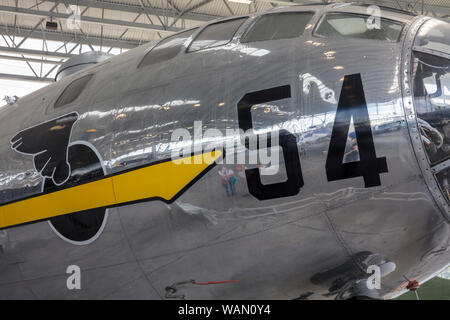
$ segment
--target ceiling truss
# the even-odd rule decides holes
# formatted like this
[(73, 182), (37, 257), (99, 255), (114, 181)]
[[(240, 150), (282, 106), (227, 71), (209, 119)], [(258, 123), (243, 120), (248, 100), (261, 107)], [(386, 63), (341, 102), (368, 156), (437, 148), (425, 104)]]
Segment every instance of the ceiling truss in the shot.
[[(306, 0), (255, 0), (251, 5), (237, 4), (228, 0), (137, 0), (86, 0), (4, 0), (0, 6), (0, 60), (18, 61), (27, 65), (32, 72), (33, 76), (28, 76), (0, 73), (0, 79), (10, 79), (47, 82), (52, 80), (49, 75), (66, 59), (87, 50), (100, 50), (105, 51), (130, 49), (149, 41), (156, 40), (167, 35), (226, 16), (263, 11), (279, 5), (288, 5), (311, 2)], [(446, 5), (438, 0), (431, 5), (429, 0), (369, 0), (365, 2), (396, 8), (443, 18), (450, 17), (450, 4)], [(75, 29), (67, 28), (73, 17), (73, 6), (77, 6), (79, 23)], [(40, 41), (40, 49), (30, 48), (29, 41)], [(46, 23), (50, 21), (59, 24), (56, 29), (48, 28)], [(336, 0), (316, 0), (316, 2), (343, 2)], [(54, 40), (61, 44), (56, 47), (48, 44)], [(36, 64), (40, 64), (40, 68), (36, 68)]]

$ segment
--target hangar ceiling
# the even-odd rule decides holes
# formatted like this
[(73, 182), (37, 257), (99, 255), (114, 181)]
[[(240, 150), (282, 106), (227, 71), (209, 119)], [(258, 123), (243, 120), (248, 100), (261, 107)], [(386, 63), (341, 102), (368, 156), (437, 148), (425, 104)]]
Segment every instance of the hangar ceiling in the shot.
[[(221, 17), (265, 11), (274, 7), (313, 2), (304, 0), (202, 0), (2, 0), (0, 6), (0, 59), (7, 60), (21, 61), (32, 71), (31, 75), (22, 75), (10, 73), (0, 73), (0, 79), (5, 79), (49, 82), (53, 80), (51, 76), (62, 61), (76, 54), (91, 50), (111, 51), (116, 53), (165, 36)], [(369, 0), (364, 2), (425, 14), (441, 18), (450, 18), (450, 0)], [(314, 3), (343, 2), (335, 1), (319, 0)]]

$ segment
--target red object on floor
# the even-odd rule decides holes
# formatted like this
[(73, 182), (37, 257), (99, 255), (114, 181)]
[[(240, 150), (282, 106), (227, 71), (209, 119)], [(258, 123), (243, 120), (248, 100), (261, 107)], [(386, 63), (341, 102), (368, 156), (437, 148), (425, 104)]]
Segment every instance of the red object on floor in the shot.
[(411, 291), (415, 291), (419, 289), (420, 286), (419, 283), (415, 280), (411, 281), (410, 281), (407, 286), (407, 289)]

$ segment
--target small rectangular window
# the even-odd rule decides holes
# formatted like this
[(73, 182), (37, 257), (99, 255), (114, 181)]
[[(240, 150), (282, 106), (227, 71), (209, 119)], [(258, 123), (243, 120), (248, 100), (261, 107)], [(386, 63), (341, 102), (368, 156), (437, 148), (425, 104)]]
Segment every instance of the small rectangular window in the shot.
[(198, 28), (194, 28), (168, 37), (162, 40), (146, 54), (140, 63), (138, 67), (139, 68), (149, 65), (160, 63), (164, 61), (169, 60), (175, 57), (180, 51), (186, 41)]
[(403, 27), (402, 23), (381, 18), (378, 26), (376, 20), (374, 21), (369, 20), (370, 16), (345, 13), (332, 13), (326, 15), (316, 30), (315, 34), (330, 38), (340, 37), (344, 37), (364, 39), (389, 41), (396, 42), (399, 38)]
[(93, 76), (93, 74), (89, 74), (77, 79), (72, 82), (65, 88), (63, 92), (56, 101), (54, 105), (54, 108), (58, 108), (68, 104), (76, 100)]
[(224, 45), (230, 42), (239, 28), (244, 22), (248, 18), (246, 17), (242, 18), (239, 18), (216, 23), (209, 25), (199, 33), (192, 43), (189, 47), (188, 52), (192, 52), (207, 48), (215, 47)]
[(314, 13), (310, 12), (286, 12), (282, 13), (274, 13), (261, 16), (247, 33), (241, 41), (243, 43), (284, 39), (295, 38), (300, 36), (303, 34), (308, 23), (311, 19)]

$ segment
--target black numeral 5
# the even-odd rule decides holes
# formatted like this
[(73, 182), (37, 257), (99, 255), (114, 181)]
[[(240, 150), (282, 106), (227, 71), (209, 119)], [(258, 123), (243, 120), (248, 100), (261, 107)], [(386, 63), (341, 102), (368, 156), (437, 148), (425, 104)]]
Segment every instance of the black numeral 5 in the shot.
[[(287, 178), (286, 182), (263, 185), (261, 181), (260, 173), (258, 168), (245, 170), (249, 192), (259, 200), (264, 200), (292, 196), (298, 194), (301, 188), (304, 184), (302, 174), (299, 155), (296, 141), (296, 137), (286, 130), (279, 130), (279, 144), (282, 148), (285, 162)], [(246, 94), (238, 103), (238, 114), (239, 126), (244, 132), (253, 128), (252, 122), (251, 107), (256, 104), (260, 104), (283, 99), (290, 98), (291, 94), (290, 86), (282, 86), (250, 93)], [(259, 147), (259, 136), (257, 145)], [(270, 135), (267, 140), (270, 141)], [(247, 147), (250, 144), (246, 143)]]

